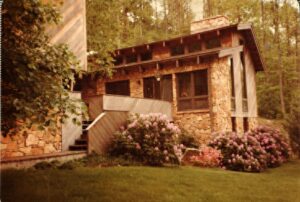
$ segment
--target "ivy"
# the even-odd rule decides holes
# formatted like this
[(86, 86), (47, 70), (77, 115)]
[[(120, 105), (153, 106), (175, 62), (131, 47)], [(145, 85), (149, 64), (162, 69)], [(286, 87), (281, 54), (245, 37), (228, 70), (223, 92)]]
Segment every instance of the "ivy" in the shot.
[(19, 0), (17, 1), (4, 1), (2, 9), (2, 80), (1, 84), (2, 90), (1, 104), (2, 116), (1, 129), (4, 134), (8, 134), (11, 131), (19, 130), (23, 127), (30, 127), (37, 124), (40, 129), (47, 127), (57, 127), (58, 121), (63, 122), (71, 114), (80, 116), (84, 107), (80, 101), (70, 98), (68, 88), (74, 79), (74, 74), (80, 74), (80, 68), (79, 63), (74, 55), (65, 44), (51, 44), (45, 30), (50, 23), (58, 23), (60, 19), (58, 11), (51, 4), (44, 4), (39, 0)]

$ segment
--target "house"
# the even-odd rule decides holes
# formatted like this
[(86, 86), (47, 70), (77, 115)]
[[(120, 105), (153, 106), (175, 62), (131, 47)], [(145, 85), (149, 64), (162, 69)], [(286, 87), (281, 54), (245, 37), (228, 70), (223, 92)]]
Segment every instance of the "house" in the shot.
[[(192, 135), (201, 143), (207, 143), (212, 136), (212, 132), (231, 131), (242, 132), (248, 130), (256, 125), (257, 109), (255, 75), (257, 71), (263, 71), (264, 67), (256, 42), (254, 33), (250, 24), (230, 24), (227, 18), (223, 16), (217, 16), (191, 23), (191, 34), (171, 39), (154, 42), (121, 49), (115, 51), (114, 78), (96, 79), (88, 77), (81, 81), (81, 92), (72, 92), (72, 97), (81, 98), (88, 104), (90, 120), (84, 121), (82, 126), (74, 125), (71, 118), (54, 130), (38, 131), (35, 127), (26, 130), (25, 135), (20, 133), (10, 137), (1, 137), (1, 168), (20, 166), (26, 167), (43, 160), (80, 158), (90, 152), (105, 153), (115, 131), (126, 122), (129, 113), (164, 113), (173, 121)], [(73, 0), (65, 0), (62, 8), (63, 22), (60, 26), (49, 29), (52, 43), (66, 42), (80, 59), (83, 69), (86, 69), (86, 51), (85, 0), (76, 0), (75, 5)], [(75, 152), (69, 150), (80, 150)], [(72, 14), (77, 11), (77, 15)]]
[[(89, 98), (98, 95), (115, 95), (134, 98), (145, 99), (163, 100), (171, 104), (172, 120), (192, 135), (201, 143), (207, 143), (210, 139), (213, 132), (229, 131), (244, 132), (256, 126), (257, 112), (256, 87), (255, 76), (257, 71), (263, 71), (264, 67), (257, 45), (254, 33), (250, 24), (230, 24), (228, 19), (222, 15), (198, 21), (191, 23), (191, 34), (170, 39), (115, 50), (115, 75), (110, 79), (86, 79), (82, 86), (82, 97), (89, 103)], [(120, 99), (119, 105), (124, 107), (127, 103)], [(152, 106), (143, 105), (144, 110)]]

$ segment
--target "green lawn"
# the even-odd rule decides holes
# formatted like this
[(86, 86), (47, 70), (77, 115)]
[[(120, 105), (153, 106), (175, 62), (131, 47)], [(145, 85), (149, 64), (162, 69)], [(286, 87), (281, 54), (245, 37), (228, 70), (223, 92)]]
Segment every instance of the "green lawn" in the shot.
[(227, 171), (219, 169), (210, 169), (190, 167), (164, 168), (142, 167), (122, 167), (100, 168), (80, 168), (73, 170), (30, 170), (26, 171), (22, 170), (18, 171), (13, 170), (2, 172), (1, 195), (1, 201), (27, 202), (55, 202), (62, 201), (66, 202), (87, 201), (102, 201), (119, 202), (123, 201), (134, 202), (143, 201), (147, 202), (164, 201), (184, 202), (203, 201), (231, 201), (245, 202), (248, 201), (262, 201), (295, 202), (300, 201), (300, 161), (295, 161), (286, 164), (279, 168), (270, 169), (263, 173), (247, 173)]

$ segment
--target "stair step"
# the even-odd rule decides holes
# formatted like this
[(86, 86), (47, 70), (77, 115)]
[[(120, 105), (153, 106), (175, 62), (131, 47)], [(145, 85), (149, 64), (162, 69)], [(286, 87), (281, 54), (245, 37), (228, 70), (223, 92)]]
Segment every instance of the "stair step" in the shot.
[(72, 145), (68, 147), (70, 148), (69, 149), (72, 151), (76, 151), (87, 150), (87, 145)]
[(82, 129), (84, 130), (91, 124), (82, 124)]
[(80, 137), (80, 139), (87, 139), (87, 133), (83, 133)]
[(83, 124), (90, 124), (94, 121), (92, 120), (88, 120), (90, 121), (83, 121)]
[(87, 139), (83, 138), (85, 139), (79, 139), (75, 140), (75, 145), (87, 145)]

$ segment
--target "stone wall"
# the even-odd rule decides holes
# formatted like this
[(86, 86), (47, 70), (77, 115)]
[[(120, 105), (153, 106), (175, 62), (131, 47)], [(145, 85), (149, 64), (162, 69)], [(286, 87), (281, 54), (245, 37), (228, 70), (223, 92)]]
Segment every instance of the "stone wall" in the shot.
[(16, 134), (9, 136), (4, 137), (1, 135), (0, 143), (1, 145), (1, 158), (5, 159), (5, 158), (25, 156), (34, 155), (38, 155), (50, 153), (60, 152), (62, 147), (61, 128), (59, 127), (55, 130), (51, 130), (46, 128), (43, 132), (34, 127), (33, 128), (24, 130)]
[(208, 113), (194, 112), (190, 112), (188, 113), (184, 113), (176, 114), (174, 117), (174, 122), (189, 133), (191, 135), (196, 138), (200, 144), (207, 144), (211, 137), (211, 121), (210, 114)]
[(230, 73), (229, 69), (228, 58), (227, 57), (223, 58), (219, 58), (217, 62), (213, 63), (210, 69), (210, 89), (211, 95), (210, 99), (210, 103), (212, 122), (211, 120), (212, 128), (212, 132), (227, 131), (232, 131), (231, 116), (231, 100)]

